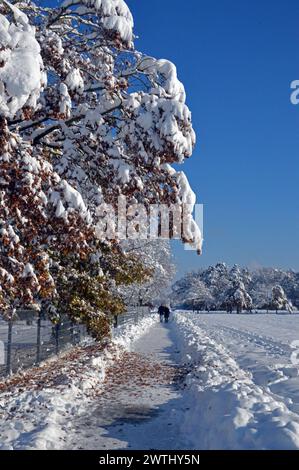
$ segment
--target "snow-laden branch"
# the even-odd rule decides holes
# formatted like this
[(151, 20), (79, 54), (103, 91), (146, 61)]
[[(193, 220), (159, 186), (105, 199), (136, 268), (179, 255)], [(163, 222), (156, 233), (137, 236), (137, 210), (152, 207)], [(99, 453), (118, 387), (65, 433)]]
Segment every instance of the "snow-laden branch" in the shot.
[[(85, 118), (89, 112), (90, 116), (90, 111), (87, 113), (83, 113), (76, 115), (71, 118), (64, 121), (60, 121), (56, 123), (50, 125), (44, 129), (40, 131), (36, 131), (32, 136), (32, 141), (33, 145), (38, 144), (42, 139), (56, 130), (65, 126), (67, 127)], [(102, 110), (98, 109), (95, 109), (94, 112), (96, 116), (96, 119), (100, 120), (102, 115), (103, 116), (110, 113), (121, 107), (121, 99), (115, 105), (110, 108)]]
[(35, 28), (29, 25), (28, 17), (15, 6), (4, 0), (1, 0), (13, 14), (13, 20), (9, 20), (6, 16), (0, 14), (0, 115), (10, 118), (12, 118), (25, 106), (29, 109), (35, 110), (42, 88), (46, 85), (46, 79), (42, 59), (40, 53), (40, 47), (35, 37)]

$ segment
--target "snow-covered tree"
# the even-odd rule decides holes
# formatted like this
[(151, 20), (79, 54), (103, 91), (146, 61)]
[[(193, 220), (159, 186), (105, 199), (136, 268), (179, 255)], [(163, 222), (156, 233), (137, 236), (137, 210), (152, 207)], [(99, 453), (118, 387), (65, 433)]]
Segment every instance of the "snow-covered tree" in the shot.
[[(190, 111), (186, 105), (184, 87), (178, 79), (175, 64), (143, 55), (134, 49), (133, 18), (124, 0), (66, 0), (57, 8), (43, 8), (31, 2), (15, 2), (13, 6), (5, 0), (0, 1), (0, 116), (1, 122), (0, 237), (0, 306), (10, 311), (19, 306), (45, 303), (58, 312), (65, 310), (75, 319), (86, 322), (92, 331), (96, 329), (97, 317), (101, 325), (104, 315), (123, 309), (121, 298), (115, 298), (114, 285), (148, 278), (136, 256), (121, 251), (117, 232), (109, 242), (100, 235), (98, 228), (104, 217), (98, 206), (104, 202), (116, 209), (120, 194), (127, 197), (127, 204), (143, 203), (147, 209), (151, 204), (186, 205), (184, 215), (185, 229), (181, 239), (201, 249), (201, 234), (192, 217), (195, 197), (184, 174), (171, 168), (171, 163), (181, 163), (191, 155), (195, 140)], [(101, 292), (101, 301), (97, 301), (97, 292)]]
[(142, 265), (147, 271), (149, 277), (147, 282), (135, 282), (126, 286), (121, 286), (119, 290), (127, 305), (137, 304), (142, 305), (154, 304), (161, 301), (169, 296), (169, 290), (176, 271), (169, 241), (165, 240), (130, 240), (123, 243), (125, 253), (133, 253), (138, 259), (142, 260)]
[(54, 201), (58, 194), (61, 200), (68, 199), (70, 187), (53, 170), (52, 165), (45, 159), (32, 154), (31, 147), (19, 141), (17, 137), (8, 131), (5, 121), (0, 118), (0, 127), (1, 131), (0, 144), (2, 151), (0, 158), (0, 308), (11, 313), (13, 309), (23, 305), (33, 306), (39, 300), (50, 297), (55, 294), (55, 284), (50, 271), (50, 251), (64, 254), (80, 252), (82, 257), (88, 254), (88, 248), (87, 241), (90, 236), (89, 229), (86, 219), (88, 214), (78, 193), (72, 192), (73, 196), (77, 196), (69, 207), (69, 213), (67, 218), (59, 217)]
[(184, 297), (184, 303), (192, 307), (193, 310), (209, 310), (214, 301), (213, 295), (212, 295), (210, 290), (204, 283), (201, 279), (195, 278), (186, 292), (186, 294)]
[(277, 285), (273, 287), (272, 291), (272, 295), (271, 306), (276, 312), (279, 310), (286, 310), (290, 312), (292, 312), (293, 309), (292, 305), (287, 298), (287, 297), (283, 289), (280, 285)]
[(174, 303), (182, 307), (194, 310), (198, 310), (209, 309), (215, 302), (215, 300), (210, 289), (201, 277), (195, 273), (188, 273), (180, 280), (175, 283), (172, 287), (173, 294), (172, 297)]
[(207, 286), (218, 305), (225, 301), (225, 295), (231, 284), (228, 266), (224, 263), (218, 263), (214, 266), (211, 266), (202, 272), (200, 277)]
[(241, 313), (244, 309), (248, 310), (252, 310), (252, 299), (247, 291), (246, 286), (248, 286), (251, 280), (249, 272), (245, 268), (241, 269), (238, 265), (234, 265), (229, 272), (229, 278), (231, 286), (228, 290), (225, 296), (226, 297), (225, 302), (227, 310), (230, 312), (234, 309), (236, 309), (237, 313)]
[[(166, 60), (157, 60), (134, 50), (131, 13), (123, 0), (65, 0), (60, 8), (41, 10), (29, 5), (27, 13), (34, 20), (37, 14), (41, 23), (37, 25), (36, 36), (41, 47), (41, 55), (45, 69), (50, 77), (42, 95), (42, 104), (25, 126), (12, 123), (36, 148), (47, 147), (53, 150), (51, 156), (57, 172), (80, 192), (89, 210), (94, 224), (98, 219), (97, 208), (100, 202), (104, 201), (115, 206), (120, 194), (126, 196), (128, 204), (142, 203), (146, 206), (156, 203), (173, 204), (188, 204), (190, 213), (195, 203), (194, 195), (184, 174), (171, 169), (170, 163), (180, 163), (192, 153), (195, 137), (191, 122), (191, 114), (185, 103), (185, 89), (178, 79), (175, 65)], [(201, 238), (198, 228), (188, 212), (185, 218), (189, 223), (183, 235), (184, 241), (195, 242), (200, 250)]]
[(234, 309), (236, 309), (237, 313), (242, 313), (243, 310), (251, 311), (252, 307), (252, 299), (246, 290), (244, 283), (238, 278), (233, 281), (233, 287), (229, 289), (226, 298), (226, 303), (227, 309), (230, 313)]
[(284, 290), (287, 296), (295, 306), (299, 297), (297, 293), (298, 286), (297, 275), (294, 271), (287, 271), (271, 268), (259, 268), (252, 273), (251, 293), (254, 303), (257, 308), (268, 308), (271, 302), (272, 290), (276, 285), (280, 285)]
[(172, 286), (172, 300), (174, 304), (175, 305), (179, 307), (186, 308), (192, 308), (191, 304), (187, 301), (188, 293), (189, 290), (195, 276), (195, 273), (191, 272), (190, 273), (186, 273), (183, 277), (175, 282)]
[[(192, 303), (195, 303), (196, 292), (200, 291), (207, 299), (211, 298), (211, 301), (205, 302), (213, 309), (226, 309), (230, 311), (241, 309), (250, 310), (253, 308), (260, 309), (269, 309), (274, 307), (271, 305), (272, 291), (278, 284), (283, 290), (285, 296), (291, 305), (297, 305), (299, 298), (299, 291), (298, 284), (299, 274), (292, 271), (287, 271), (271, 268), (260, 268), (251, 271), (236, 265), (230, 268), (223, 263), (218, 263), (217, 265), (208, 267), (207, 269), (201, 269), (197, 272), (188, 273), (179, 280), (173, 286), (173, 296), (176, 304), (185, 308), (192, 308)], [(278, 295), (280, 306), (282, 297)]]

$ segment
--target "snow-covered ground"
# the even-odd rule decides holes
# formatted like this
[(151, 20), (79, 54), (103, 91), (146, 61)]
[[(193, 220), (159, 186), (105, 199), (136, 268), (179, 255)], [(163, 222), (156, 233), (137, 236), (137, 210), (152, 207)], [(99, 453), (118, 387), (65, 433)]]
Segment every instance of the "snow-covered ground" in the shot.
[(63, 447), (67, 449), (131, 449), (135, 450), (152, 449), (185, 449), (190, 447), (189, 436), (184, 433), (180, 432), (180, 425), (188, 404), (184, 401), (183, 387), (184, 369), (177, 363), (178, 351), (176, 347), (174, 325), (162, 325), (157, 322), (136, 341), (131, 344), (131, 352), (118, 360), (112, 369), (101, 395), (95, 400), (82, 409), (80, 413), (69, 427), (68, 435)]
[(185, 414), (183, 430), (191, 436), (194, 448), (215, 449), (299, 449), (299, 364), (295, 364), (293, 353), (292, 342), (299, 340), (299, 315), (251, 315), (197, 314), (178, 312), (176, 318), (178, 329), (177, 334), (182, 360), (190, 363), (190, 370), (186, 398), (190, 403), (190, 412)]
[(251, 315), (197, 314), (177, 311), (169, 324), (159, 324), (155, 314), (135, 325), (124, 326), (117, 330), (112, 345), (103, 351), (81, 349), (82, 359), (68, 352), (68, 364), (64, 364), (63, 357), (31, 376), (27, 371), (22, 386), (12, 385), (11, 391), (3, 391), (0, 397), (0, 448), (27, 449), (255, 449), (299, 449), (299, 365), (291, 343), (298, 340), (299, 326), (299, 315)]
[(101, 350), (91, 341), (87, 344), (62, 354), (59, 358), (52, 358), (38, 368), (13, 376), (10, 382), (0, 382), (0, 412), (0, 450), (11, 449), (58, 449), (62, 448), (73, 419), (78, 416), (88, 403), (93, 400), (94, 394), (101, 392), (101, 388), (105, 379), (106, 370), (126, 351), (130, 350), (131, 344), (147, 331), (156, 320), (154, 316), (145, 318), (136, 325), (130, 325), (120, 328), (118, 332), (115, 332), (112, 344), (108, 348)]

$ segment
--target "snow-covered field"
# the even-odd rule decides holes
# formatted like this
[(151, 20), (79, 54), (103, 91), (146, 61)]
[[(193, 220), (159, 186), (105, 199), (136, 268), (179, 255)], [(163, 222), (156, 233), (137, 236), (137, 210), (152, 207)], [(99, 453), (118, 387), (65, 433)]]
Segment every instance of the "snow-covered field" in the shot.
[(292, 343), (299, 340), (299, 315), (238, 315), (216, 314), (195, 314), (179, 311), (176, 315), (176, 322), (178, 327), (177, 336), (181, 352), (181, 360), (189, 362), (190, 372), (187, 378), (188, 388), (186, 398), (190, 403), (190, 412), (185, 414), (183, 430), (191, 436), (195, 448), (214, 449), (299, 449), (299, 366)]

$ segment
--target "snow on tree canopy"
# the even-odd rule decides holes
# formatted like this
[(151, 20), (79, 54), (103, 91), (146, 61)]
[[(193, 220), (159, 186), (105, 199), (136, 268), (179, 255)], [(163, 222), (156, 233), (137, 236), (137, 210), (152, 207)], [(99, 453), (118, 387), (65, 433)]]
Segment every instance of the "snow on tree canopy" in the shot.
[(167, 94), (169, 96), (175, 98), (180, 102), (185, 103), (186, 97), (184, 86), (178, 79), (176, 66), (170, 61), (165, 59), (156, 59), (152, 57), (144, 57), (138, 66), (138, 70), (139, 70), (148, 75), (152, 75), (158, 78), (160, 74), (164, 79), (164, 83), (162, 86)]
[(176, 172), (174, 175), (177, 181), (179, 190), (178, 191), (179, 200), (184, 204), (184, 240), (192, 245), (201, 253), (202, 245), (203, 241), (201, 232), (192, 215), (196, 201), (196, 196), (191, 188), (188, 180), (184, 172)]
[(10, 22), (4, 15), (0, 14), (0, 115), (11, 118), (20, 110), (25, 106), (35, 110), (42, 86), (45, 82), (45, 76), (43, 72), (43, 63), (40, 54), (40, 47), (35, 37), (35, 28), (29, 25), (28, 17), (15, 7), (4, 1), (13, 14), (14, 21)]
[(289, 302), (283, 288), (279, 285), (277, 285), (273, 287), (272, 292), (272, 306), (277, 310), (287, 309), (289, 312), (292, 312), (292, 307), (293, 309), (291, 302)]
[(157, 151), (170, 147), (178, 162), (182, 162), (185, 157), (189, 157), (192, 153), (196, 138), (191, 122), (191, 113), (185, 103), (186, 97), (184, 86), (178, 79), (176, 66), (170, 61), (163, 59), (157, 59), (150, 57), (145, 57), (138, 63), (137, 68), (138, 72), (144, 74), (155, 87), (151, 89), (149, 94), (133, 94), (128, 101), (129, 107), (133, 108), (136, 115), (139, 114), (137, 123), (148, 135), (152, 140), (151, 144)]
[[(33, 153), (30, 143), (24, 142), (15, 134), (9, 132), (5, 119), (0, 117), (0, 146), (2, 153), (0, 153), (0, 304), (1, 311), (8, 312), (18, 306), (32, 306), (40, 301), (55, 295), (55, 285), (50, 271), (51, 264), (47, 249), (48, 245), (59, 253), (85, 253), (87, 248), (85, 240), (89, 233), (87, 218), (88, 214), (80, 194), (65, 181), (61, 180), (43, 153)], [(63, 218), (61, 208), (52, 200), (54, 193), (65, 206)]]
[(162, 96), (157, 96), (158, 90), (156, 94), (140, 93), (131, 95), (125, 104), (133, 113), (136, 120), (136, 125), (132, 133), (132, 127), (126, 131), (134, 143), (142, 139), (157, 156), (161, 155), (164, 161), (170, 157), (169, 162), (175, 161), (179, 163), (183, 162), (184, 158), (191, 155), (195, 142), (195, 135), (191, 123), (191, 113), (186, 105), (175, 97), (166, 97), (161, 93)]
[[(235, 265), (230, 269), (225, 263), (218, 263), (217, 265), (208, 267), (208, 268), (185, 274), (184, 277), (173, 285), (173, 299), (175, 304), (188, 309), (193, 307), (193, 301), (197, 301), (200, 298), (205, 297), (205, 301), (199, 308), (205, 308), (210, 305), (213, 309), (220, 310), (226, 310), (230, 312), (235, 308), (250, 310), (252, 308), (264, 310), (279, 310), (284, 309), (292, 312), (292, 304), (298, 307), (299, 289), (299, 273), (291, 271), (285, 271), (272, 268), (260, 268), (250, 271), (246, 268)], [(208, 297), (212, 297), (210, 301)]]
[(80, 94), (82, 94), (84, 90), (84, 81), (80, 73), (80, 70), (75, 68), (76, 69), (71, 70), (67, 76), (65, 82), (69, 90), (77, 92)]
[(76, 9), (77, 14), (87, 14), (96, 12), (99, 16), (100, 22), (107, 31), (116, 33), (126, 46), (132, 47), (134, 21), (131, 13), (126, 3), (122, 0), (66, 0), (62, 5), (63, 8), (78, 6)]
[[(121, 313), (123, 304), (110, 288), (115, 284), (141, 282), (149, 275), (149, 270), (143, 268), (136, 258), (123, 253), (118, 238), (107, 241), (97, 237), (97, 228), (101, 218), (100, 204), (107, 203), (117, 210), (120, 195), (126, 197), (127, 208), (138, 203), (149, 209), (151, 205), (163, 204), (168, 207), (190, 205), (184, 216), (184, 242), (194, 244), (200, 251), (201, 235), (192, 216), (195, 197), (185, 176), (170, 165), (182, 162), (192, 154), (195, 138), (183, 84), (178, 79), (175, 65), (164, 59), (156, 60), (135, 50), (133, 44), (133, 18), (124, 0), (67, 0), (54, 7), (35, 6), (32, 2), (15, 3), (29, 18), (1, 0), (0, 52), (3, 62), (0, 72), (0, 173), (0, 260), (0, 308), (6, 310), (35, 302), (54, 302), (56, 311), (78, 321), (83, 319), (91, 329), (100, 328), (102, 310), (109, 315)], [(8, 77), (13, 82), (17, 74), (19, 87), (27, 86), (25, 92), (8, 94), (3, 74), (15, 55), (21, 60), (36, 60), (29, 70), (21, 66)], [(48, 80), (35, 107), (41, 88), (42, 66), (47, 71)], [(23, 276), (27, 263), (32, 265), (37, 281), (31, 276)], [(29, 87), (32, 72), (37, 86)], [(22, 47), (23, 54), (19, 58), (17, 49)], [(90, 264), (89, 256), (98, 260)], [(102, 280), (97, 279), (101, 271), (104, 275)]]

